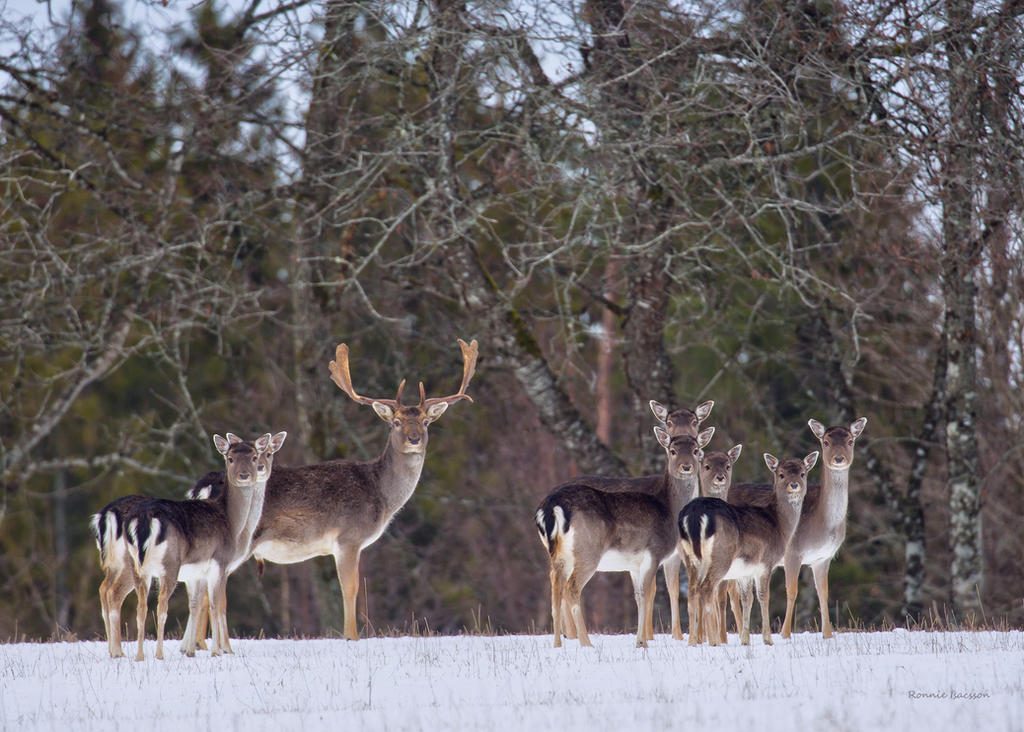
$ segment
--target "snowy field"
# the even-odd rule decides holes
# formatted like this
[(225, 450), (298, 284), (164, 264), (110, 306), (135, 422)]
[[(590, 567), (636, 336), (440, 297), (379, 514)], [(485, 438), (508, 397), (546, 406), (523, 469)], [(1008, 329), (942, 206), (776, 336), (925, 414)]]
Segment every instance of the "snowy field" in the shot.
[(550, 636), (370, 638), (353, 643), (342, 640), (233, 640), (235, 655), (213, 659), (204, 651), (191, 660), (180, 655), (176, 640), (165, 644), (166, 661), (152, 659), (155, 642), (146, 642), (147, 661), (110, 660), (104, 642), (0, 645), (0, 730), (275, 730), (696, 730), (919, 730), (1018, 731), (1024, 729), (1024, 632), (932, 633), (897, 631), (882, 633), (844, 633), (827, 642), (808, 632), (765, 648), (757, 637), (744, 649), (733, 635), (727, 648), (690, 647), (660, 635), (647, 651), (633, 647), (633, 636), (593, 636), (595, 649), (580, 649), (574, 641), (561, 650), (552, 649)]

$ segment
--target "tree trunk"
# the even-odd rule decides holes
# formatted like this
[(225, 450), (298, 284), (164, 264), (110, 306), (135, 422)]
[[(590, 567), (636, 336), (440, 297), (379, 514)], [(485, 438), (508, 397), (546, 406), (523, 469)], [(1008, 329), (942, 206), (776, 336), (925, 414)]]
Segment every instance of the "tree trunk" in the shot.
[[(967, 33), (952, 36), (947, 45), (950, 122), (944, 146), (942, 216), (943, 254), (943, 291), (945, 308), (944, 335), (947, 350), (946, 441), (950, 508), (951, 580), (951, 600), (955, 612), (966, 614), (979, 612), (983, 572), (976, 422), (977, 367), (976, 356), (978, 341), (975, 323), (976, 271), (981, 243), (972, 216), (974, 186), (976, 179), (973, 146), (980, 134), (972, 101), (977, 82), (967, 46)], [(947, 4), (950, 25), (954, 28), (967, 28), (972, 16), (972, 1), (950, 0)]]

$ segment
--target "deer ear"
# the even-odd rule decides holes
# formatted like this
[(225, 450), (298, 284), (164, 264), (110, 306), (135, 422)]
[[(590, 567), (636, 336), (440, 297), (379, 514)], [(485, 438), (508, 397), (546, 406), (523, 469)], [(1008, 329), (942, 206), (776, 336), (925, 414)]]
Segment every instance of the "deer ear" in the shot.
[(229, 441), (223, 437), (217, 434), (213, 434), (213, 441), (218, 452), (224, 456), (226, 456), (230, 446)]
[(704, 421), (710, 414), (714, 405), (714, 400), (709, 400), (697, 406), (695, 410), (695, 414), (699, 422)]
[(272, 437), (271, 433), (266, 433), (255, 441), (254, 445), (258, 453), (262, 453), (265, 452), (271, 443)]
[(381, 419), (387, 422), (392, 421), (395, 415), (394, 410), (389, 406), (380, 402), (374, 401), (371, 405), (374, 410)]
[(804, 461), (805, 467), (808, 472), (813, 468), (817, 461), (819, 456), (819, 451), (815, 451), (805, 456)]
[(274, 434), (271, 440), (271, 454), (275, 453), (281, 449), (287, 436), (287, 431), (281, 431), (275, 434)]
[(779, 464), (779, 460), (775, 457), (768, 453), (764, 453), (763, 456), (765, 462), (770, 471), (774, 472)]
[(236, 444), (243, 442), (242, 438), (232, 433), (229, 432), (225, 435), (230, 446)]
[(440, 417), (447, 409), (450, 404), (447, 402), (439, 402), (428, 407), (426, 411), (429, 421), (433, 421)]
[(660, 422), (664, 422), (670, 411), (663, 405), (655, 400), (650, 400), (649, 405), (654, 415)]
[(698, 447), (703, 448), (707, 446), (711, 440), (715, 431), (715, 427), (711, 427), (699, 433), (697, 438)]
[(727, 453), (732, 464), (735, 464), (739, 457), (742, 451), (742, 444), (737, 444), (730, 449)]
[(661, 426), (655, 426), (653, 429), (656, 437), (659, 443), (662, 447), (667, 449), (671, 443), (671, 437)]
[(825, 433), (826, 429), (823, 424), (814, 419), (809, 419), (808, 424), (811, 430), (814, 434), (819, 440), (822, 438)]
[(867, 417), (861, 417), (850, 425), (849, 430), (855, 439), (858, 438), (863, 431), (867, 423)]

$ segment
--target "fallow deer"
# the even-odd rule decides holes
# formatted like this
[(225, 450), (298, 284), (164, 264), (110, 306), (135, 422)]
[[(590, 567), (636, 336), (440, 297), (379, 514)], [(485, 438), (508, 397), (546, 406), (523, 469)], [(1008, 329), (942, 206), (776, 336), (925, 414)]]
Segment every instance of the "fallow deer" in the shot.
[[(719, 615), (715, 610), (716, 592), (721, 580), (754, 579), (761, 612), (763, 640), (766, 645), (772, 645), (768, 603), (770, 576), (776, 564), (780, 562), (796, 529), (807, 488), (807, 475), (817, 461), (818, 452), (812, 452), (802, 460), (792, 459), (781, 461), (766, 452), (764, 462), (773, 473), (773, 500), (768, 506), (737, 506), (715, 498), (698, 498), (684, 508), (678, 516), (679, 550), (696, 569), (696, 584), (691, 589), (701, 613), (708, 623), (708, 642), (715, 647), (720, 641)], [(752, 602), (751, 591), (740, 586), (743, 621), (741, 644), (749, 645), (749, 615)], [(690, 644), (694, 645), (700, 640), (691, 633)]]
[[(682, 407), (673, 410), (652, 399), (648, 405), (670, 437), (688, 435), (697, 439), (700, 425), (709, 416), (714, 405), (714, 401), (705, 401), (692, 410)], [(660, 483), (662, 475), (651, 475), (638, 477), (579, 476), (569, 483), (588, 486), (600, 490), (614, 492), (628, 491), (633, 492), (653, 492)], [(670, 605), (672, 637), (678, 640), (682, 639), (681, 623), (679, 607), (679, 579), (680, 559), (674, 550), (662, 564)], [(651, 589), (651, 601), (648, 606), (648, 614), (645, 620), (645, 634), (648, 640), (654, 640), (653, 617), (656, 584)], [(562, 630), (569, 639), (577, 638), (575, 624), (566, 605), (562, 614)], [(699, 495), (698, 477), (694, 475), (684, 480), (690, 490), (687, 501)]]
[(267, 482), (271, 475), (273, 456), (283, 445), (286, 433), (280, 432), (274, 435), (267, 433), (253, 443), (246, 442), (229, 433), (227, 439), (215, 434), (214, 443), (225, 459), (226, 484), (219, 497), (206, 500), (186, 500), (148, 499), (132, 507), (125, 515), (127, 542), (139, 580), (136, 591), (140, 599), (138, 648), (135, 660), (142, 660), (147, 591), (153, 578), (157, 578), (159, 585), (157, 612), (157, 659), (163, 659), (163, 644), (168, 602), (179, 579), (189, 587), (190, 621), (181, 645), (189, 657), (195, 653), (195, 618), (198, 614), (202, 590), (206, 591), (210, 603), (212, 631), (212, 656), (231, 650), (227, 640), (226, 599), (226, 578), (249, 554), (253, 534), (261, 514)]
[(661, 427), (655, 427), (655, 435), (668, 454), (666, 471), (648, 491), (607, 491), (576, 483), (563, 484), (546, 497), (534, 515), (541, 541), (549, 552), (554, 646), (561, 647), (563, 601), (567, 601), (581, 646), (591, 646), (580, 604), (582, 590), (596, 571), (629, 571), (632, 580), (638, 613), (637, 645), (647, 647), (645, 623), (648, 606), (652, 599), (652, 581), (659, 565), (675, 552), (676, 537), (675, 518), (690, 496), (704, 446), (710, 439), (713, 429), (707, 431), (698, 438), (683, 436), (672, 438)]
[[(823, 463), (822, 483), (809, 485), (800, 520), (789, 548), (780, 562), (784, 568), (787, 599), (787, 609), (781, 635), (785, 639), (791, 636), (800, 569), (804, 564), (811, 567), (818, 598), (823, 638), (832, 638), (833, 632), (828, 606), (828, 572), (831, 561), (845, 539), (849, 493), (848, 488), (849, 472), (853, 463), (855, 442), (867, 425), (867, 418), (863, 417), (856, 420), (847, 427), (840, 426), (826, 427), (814, 419), (808, 421), (809, 428), (820, 441)], [(730, 495), (730, 502), (744, 504), (764, 504), (770, 491), (768, 485), (742, 483), (733, 486)]]
[[(742, 445), (738, 444), (726, 451), (706, 451), (700, 469), (700, 497), (712, 497), (727, 501), (732, 481), (733, 468), (742, 451)], [(720, 618), (720, 641), (726, 643), (726, 634), (725, 617), (727, 598), (731, 600), (738, 633), (742, 633), (742, 624), (739, 595), (734, 581), (728, 580), (720, 585), (716, 602)], [(696, 629), (698, 636), (702, 640), (706, 639), (706, 628), (702, 622), (700, 610), (694, 606), (697, 618), (690, 617), (691, 633)]]
[[(419, 405), (403, 405), (401, 399), (406, 381), (401, 381), (395, 399), (375, 399), (358, 395), (352, 386), (347, 344), (339, 344), (329, 368), (333, 382), (355, 402), (369, 406), (391, 429), (383, 454), (370, 461), (340, 459), (297, 467), (283, 467), (276, 469), (268, 484), (262, 519), (254, 536), (252, 553), (261, 569), (265, 561), (289, 565), (327, 554), (333, 556), (343, 599), (344, 637), (358, 641), (356, 610), (361, 552), (381, 536), (392, 519), (411, 497), (419, 481), (425, 458), (429, 425), (445, 412), (449, 405), (462, 399), (474, 401), (465, 391), (475, 371), (479, 347), (476, 339), (469, 344), (459, 340), (463, 358), (463, 378), (458, 392), (449, 396), (428, 399), (421, 381)], [(215, 496), (220, 489), (218, 476), (206, 476), (193, 490), (211, 489)]]
[[(100, 564), (104, 574), (99, 590), (101, 608), (110, 656), (114, 658), (123, 656), (120, 619), (122, 606), (128, 594), (141, 584), (129, 552), (124, 533), (125, 526), (124, 517), (126, 513), (149, 498), (141, 495), (130, 495), (115, 499), (91, 516), (90, 524), (100, 555)], [(138, 612), (145, 612), (145, 598), (140, 596), (137, 604)], [(138, 625), (143, 626), (145, 614)]]
[[(126, 597), (142, 583), (130, 554), (125, 534), (126, 523), (125, 516), (151, 497), (140, 495), (129, 495), (111, 501), (90, 518), (90, 524), (100, 555), (100, 561), (104, 576), (99, 589), (101, 608), (110, 657), (123, 657), (120, 615)], [(143, 627), (146, 609), (145, 599), (141, 598), (137, 604), (137, 626)], [(209, 492), (200, 496), (191, 488), (185, 497), (189, 499), (209, 498)], [(229, 442), (241, 442), (240, 438), (228, 433)], [(200, 638), (200, 647), (205, 649), (205, 643)]]

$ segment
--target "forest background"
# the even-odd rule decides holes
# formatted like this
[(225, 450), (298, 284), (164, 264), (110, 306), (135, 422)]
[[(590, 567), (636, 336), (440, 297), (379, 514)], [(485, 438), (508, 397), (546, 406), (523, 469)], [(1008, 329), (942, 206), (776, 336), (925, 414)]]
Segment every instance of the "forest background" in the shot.
[[(289, 431), (278, 465), (381, 453), (387, 428), (330, 382), (326, 366), (339, 342), (349, 343), (356, 390), (390, 399), (402, 378), (424, 381), (428, 394), (453, 393), (462, 372), (456, 338), (480, 340), (480, 361), (469, 394), (434, 425), (421, 485), (384, 535), (362, 555), (361, 632), (546, 631), (550, 626), (546, 558), (533, 526), (532, 509), (553, 486), (577, 473), (642, 474), (664, 469), (647, 400), (688, 407), (714, 398), (715, 450), (743, 443), (736, 480), (764, 480), (763, 450), (790, 457), (817, 449), (806, 419), (841, 425), (868, 416), (852, 473), (848, 536), (831, 573), (832, 612), (841, 627), (920, 622), (1024, 624), (1024, 436), (1024, 323), (1021, 213), (1024, 202), (1024, 2), (1001, 1), (671, 0), (261, 0), (151, 3), (83, 0), (18, 12), (0, 4), (0, 639), (95, 637), (102, 632), (97, 596), (100, 572), (87, 518), (113, 497), (135, 492), (176, 498), (219, 462), (210, 434)], [(261, 581), (248, 562), (229, 584), (234, 634), (339, 636), (342, 606), (332, 561), (327, 558), (290, 566), (270, 565)], [(626, 575), (602, 575), (585, 592), (595, 627), (619, 631), (636, 621)], [(798, 628), (815, 627), (816, 601), (805, 577), (798, 604)], [(184, 624), (184, 591), (172, 603), (172, 623)], [(662, 584), (657, 622), (668, 617)]]

